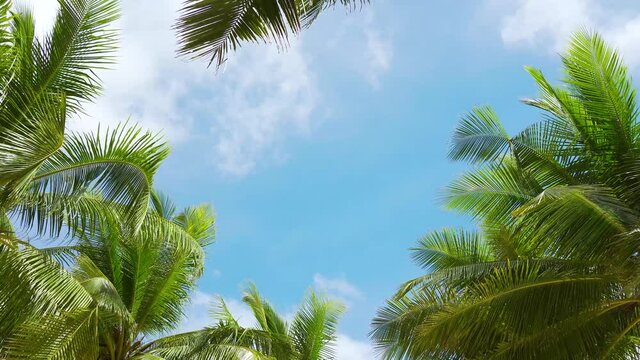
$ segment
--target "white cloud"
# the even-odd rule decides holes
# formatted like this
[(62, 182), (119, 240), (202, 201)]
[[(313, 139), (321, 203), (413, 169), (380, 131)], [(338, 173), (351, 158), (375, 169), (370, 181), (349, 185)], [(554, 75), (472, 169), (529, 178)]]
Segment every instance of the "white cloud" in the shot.
[(501, 37), (506, 46), (526, 46), (536, 48), (542, 47), (554, 52), (562, 51), (565, 47), (571, 33), (582, 28), (596, 30), (607, 40), (619, 48), (629, 66), (635, 67), (640, 65), (640, 13), (613, 6), (604, 1), (588, 0), (520, 0), (514, 5), (504, 0), (492, 0), (493, 9), (504, 8), (508, 9), (501, 22)]
[(370, 343), (356, 340), (344, 334), (338, 334), (336, 344), (336, 360), (371, 360), (376, 358), (374, 350)]
[[(307, 135), (314, 125), (312, 116), (318, 102), (319, 92), (299, 43), (283, 54), (263, 46), (256, 48), (244, 48), (234, 55), (225, 70), (217, 73), (203, 62), (191, 62), (176, 58), (175, 34), (172, 27), (181, 4), (181, 0), (127, 1), (122, 3), (122, 18), (116, 26), (122, 30), (116, 69), (100, 72), (106, 91), (97, 102), (86, 107), (89, 118), (77, 119), (70, 124), (72, 129), (84, 131), (95, 128), (98, 123), (111, 126), (130, 118), (132, 122), (162, 133), (174, 144), (197, 137), (206, 139), (212, 149), (210, 155), (211, 161), (221, 173), (234, 176), (243, 176), (252, 172), (261, 164), (278, 162), (287, 158), (285, 144), (288, 138)], [(56, 0), (38, 0), (37, 19), (42, 28), (48, 28), (53, 22)]]
[(344, 278), (334, 278), (326, 277), (320, 274), (315, 274), (313, 278), (313, 288), (318, 291), (343, 302), (346, 306), (350, 306), (353, 301), (362, 300), (364, 296), (360, 290), (354, 285)]
[(264, 162), (282, 161), (286, 156), (281, 147), (283, 142), (287, 137), (308, 135), (313, 128), (312, 115), (318, 103), (319, 94), (313, 74), (309, 69), (299, 41), (285, 52), (280, 52), (274, 47), (265, 47), (244, 49), (233, 57), (220, 77), (221, 85), (212, 110), (216, 119), (211, 128), (211, 134), (214, 139), (214, 162), (223, 173), (235, 176), (243, 176), (249, 174)]
[(58, 2), (56, 1), (28, 0), (18, 0), (15, 4), (20, 8), (25, 8), (31, 10), (36, 21), (35, 26), (35, 32), (37, 36), (41, 37), (51, 29), (55, 21), (55, 15), (59, 7)]
[(504, 43), (508, 45), (516, 45), (523, 44), (531, 46), (546, 45), (551, 44), (552, 50), (560, 50), (564, 47), (566, 38), (572, 31), (583, 26), (590, 26), (592, 22), (591, 10), (594, 6), (587, 0), (521, 0), (513, 13), (504, 16), (501, 31), (501, 36)]

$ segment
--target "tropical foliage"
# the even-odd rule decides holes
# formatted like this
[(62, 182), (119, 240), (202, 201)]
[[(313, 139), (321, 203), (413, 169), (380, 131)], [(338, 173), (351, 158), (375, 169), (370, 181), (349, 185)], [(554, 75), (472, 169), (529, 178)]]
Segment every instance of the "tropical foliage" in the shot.
[(275, 311), (274, 307), (260, 295), (255, 286), (249, 286), (244, 295), (243, 302), (251, 309), (256, 326), (252, 328), (243, 328), (232, 314), (222, 298), (211, 314), (217, 322), (215, 326), (201, 330), (163, 338), (152, 343), (153, 352), (165, 359), (243, 359), (247, 358), (289, 360), (327, 360), (334, 359), (334, 352), (333, 348), (337, 323), (343, 311), (343, 307), (340, 303), (326, 299), (311, 292), (289, 322)]
[[(62, 0), (53, 29), (43, 38), (35, 37), (33, 17), (27, 9), (15, 10), (7, 0), (0, 2), (0, 92), (0, 234), (0, 357), (11, 359), (126, 358), (139, 351), (140, 334), (155, 334), (175, 327), (188, 292), (202, 272), (203, 248), (211, 239), (213, 218), (207, 207), (189, 208), (177, 215), (168, 202), (152, 192), (153, 176), (169, 149), (159, 137), (133, 126), (122, 125), (110, 130), (79, 134), (66, 132), (67, 120), (82, 113), (83, 104), (94, 99), (102, 89), (96, 71), (111, 64), (117, 35), (109, 26), (119, 16), (116, 0)], [(45, 235), (58, 239), (64, 232), (72, 236), (65, 241), (60, 238), (56, 247), (37, 248), (24, 238)]]
[[(35, 38), (33, 18), (28, 10), (13, 11), (10, 1), (2, 2), (0, 65), (2, 88), (0, 108), (0, 234), (0, 358), (13, 359), (245, 359), (249, 356), (259, 359), (323, 360), (333, 358), (332, 345), (342, 306), (310, 293), (289, 325), (252, 286), (243, 298), (256, 316), (257, 328), (242, 328), (222, 302), (216, 315), (218, 323), (213, 327), (189, 333), (160, 337), (176, 330), (183, 317), (184, 306), (203, 272), (205, 249), (214, 239), (214, 214), (208, 205), (185, 208), (180, 213), (169, 199), (153, 190), (153, 177), (169, 149), (160, 138), (135, 126), (121, 125), (114, 129), (92, 133), (69, 133), (65, 131), (68, 118), (82, 113), (84, 102), (93, 100), (100, 92), (100, 82), (95, 71), (111, 63), (117, 35), (108, 26), (119, 16), (115, 0), (63, 0), (53, 30), (43, 39)], [(57, 242), (53, 247), (37, 247), (23, 237), (48, 235)]]
[[(0, 5), (0, 59), (0, 207), (4, 219), (11, 214), (29, 228), (36, 227), (39, 233), (59, 234), (64, 221), (78, 220), (80, 213), (85, 221), (90, 214), (97, 214), (96, 199), (119, 204), (126, 213), (134, 228), (138, 228), (145, 216), (150, 198), (153, 177), (160, 163), (168, 153), (168, 148), (158, 137), (134, 127), (123, 126), (91, 134), (64, 134), (68, 119), (81, 113), (83, 103), (93, 99), (102, 91), (95, 71), (111, 64), (116, 44), (116, 33), (108, 27), (118, 16), (117, 2), (113, 0), (60, 0), (60, 7), (53, 30), (43, 40), (35, 36), (33, 17), (27, 9), (11, 13), (11, 2), (4, 0)], [(1, 233), (12, 234), (11, 227), (4, 227)]]
[(203, 269), (204, 247), (212, 241), (214, 220), (212, 210), (207, 206), (188, 208), (177, 214), (168, 199), (155, 195), (154, 200), (139, 230), (135, 232), (117, 219), (103, 222), (100, 227), (93, 230), (83, 230), (72, 245), (41, 249), (25, 246), (17, 250), (3, 252), (0, 261), (0, 276), (5, 281), (0, 293), (4, 307), (2, 314), (2, 355), (10, 359), (132, 359), (150, 357), (149, 346), (144, 341), (145, 337), (152, 337), (175, 329), (183, 315), (182, 309)]
[(512, 137), (507, 133), (494, 111), (488, 107), (477, 108), (462, 119), (455, 132), (450, 153), (451, 159), (468, 161), (475, 167), (448, 186), (445, 198), (446, 206), (477, 219), (478, 231), (447, 229), (427, 234), (413, 251), (414, 260), (429, 271), (427, 275), (407, 282), (374, 319), (372, 335), (386, 359), (601, 359), (629, 359), (639, 357), (640, 305), (638, 258), (640, 247), (640, 194), (638, 187), (640, 168), (640, 127), (634, 87), (619, 55), (595, 33), (579, 32), (573, 37), (567, 52), (562, 57), (564, 77), (562, 86), (553, 86), (538, 69), (527, 68), (540, 90), (539, 98), (523, 100), (527, 104), (543, 111), (543, 119)]
[(311, 25), (321, 12), (339, 4), (348, 9), (354, 9), (369, 2), (369, 0), (187, 0), (181, 10), (176, 26), (180, 43), (179, 54), (193, 58), (208, 57), (211, 63), (216, 63), (218, 67), (226, 60), (229, 52), (235, 50), (244, 42), (273, 42), (282, 48), (287, 46), (290, 35), (299, 33), (303, 29)]
[[(83, 114), (83, 105), (101, 93), (101, 83), (95, 72), (112, 64), (117, 35), (111, 28), (119, 13), (116, 0), (62, 0), (53, 29), (43, 38), (36, 38), (32, 14), (26, 9), (15, 10), (9, 0), (0, 0), (0, 285), (0, 359), (224, 359), (333, 360), (337, 323), (344, 309), (340, 304), (310, 292), (289, 322), (250, 285), (243, 299), (254, 315), (255, 327), (243, 327), (221, 299), (213, 312), (214, 326), (171, 336), (182, 319), (188, 297), (203, 272), (205, 249), (214, 239), (214, 214), (207, 204), (178, 211), (169, 199), (153, 190), (153, 177), (170, 150), (159, 136), (126, 124), (92, 133), (67, 132), (68, 120)], [(476, 220), (477, 230), (445, 229), (426, 234), (412, 251), (414, 259), (428, 274), (406, 282), (374, 318), (372, 335), (384, 359), (627, 359), (640, 357), (640, 185), (640, 125), (634, 87), (620, 56), (595, 33), (576, 33), (562, 61), (565, 76), (560, 86), (552, 85), (538, 69), (526, 68), (540, 89), (539, 97), (523, 102), (542, 111), (543, 119), (511, 137), (490, 107), (478, 107), (462, 119), (455, 132), (449, 157), (471, 163), (474, 168), (449, 185), (444, 199), (447, 206)], [(219, 66), (242, 42), (272, 41), (285, 47), (289, 36), (310, 25), (324, 9), (340, 4), (353, 9), (367, 0), (187, 0), (178, 23), (183, 56), (208, 57)], [(27, 238), (52, 237), (55, 246), (37, 247)]]

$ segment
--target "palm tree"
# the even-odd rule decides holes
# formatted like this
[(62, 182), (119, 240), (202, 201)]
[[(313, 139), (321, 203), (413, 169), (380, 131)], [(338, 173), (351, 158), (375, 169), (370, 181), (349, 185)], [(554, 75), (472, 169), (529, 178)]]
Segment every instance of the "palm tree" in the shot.
[(251, 310), (255, 318), (256, 328), (243, 328), (233, 316), (222, 299), (214, 309), (213, 316), (218, 322), (215, 326), (192, 332), (167, 337), (153, 342), (150, 346), (155, 354), (164, 359), (245, 359), (249, 358), (262, 359), (295, 360), (329, 360), (335, 357), (333, 347), (337, 323), (344, 309), (340, 303), (318, 296), (311, 291), (289, 323), (260, 295), (255, 286), (250, 285), (245, 292), (243, 301)]
[(452, 159), (469, 161), (475, 168), (448, 186), (445, 198), (448, 207), (473, 217), (479, 224), (479, 231), (445, 229), (427, 234), (413, 251), (413, 258), (428, 271), (427, 275), (407, 282), (374, 319), (372, 334), (385, 359), (601, 359), (629, 359), (640, 357), (640, 274), (638, 267), (640, 248), (640, 194), (637, 180), (640, 173), (640, 126), (634, 88), (619, 55), (596, 34), (577, 32), (562, 60), (564, 71), (563, 86), (552, 86), (538, 69), (526, 68), (541, 90), (539, 99), (525, 99), (524, 103), (542, 110), (544, 119), (512, 137), (507, 133), (493, 110), (488, 107), (477, 108), (462, 119), (454, 135), (450, 155)]
[(179, 54), (193, 58), (207, 57), (210, 61), (218, 66), (224, 63), (230, 51), (234, 51), (244, 42), (273, 42), (280, 47), (287, 47), (290, 34), (298, 34), (302, 29), (309, 27), (322, 11), (340, 4), (349, 9), (354, 9), (369, 2), (369, 0), (187, 0), (182, 8), (176, 25), (180, 45)]
[[(39, 233), (47, 231), (54, 235), (62, 229), (62, 223), (97, 210), (94, 195), (99, 192), (102, 201), (118, 203), (126, 208), (128, 219), (137, 229), (144, 218), (149, 201), (153, 175), (168, 152), (167, 146), (158, 136), (142, 131), (138, 127), (120, 126), (115, 129), (89, 134), (64, 134), (68, 117), (81, 115), (83, 103), (94, 99), (102, 90), (96, 71), (112, 63), (117, 34), (109, 26), (118, 16), (117, 0), (60, 0), (60, 7), (53, 29), (42, 39), (35, 37), (33, 17), (28, 10), (13, 11), (10, 0), (0, 0), (0, 111), (0, 218), (17, 217), (28, 227), (36, 226)], [(0, 229), (3, 234), (12, 234), (12, 228), (7, 227)]]
[[(162, 221), (151, 211), (153, 176), (168, 152), (168, 147), (158, 136), (127, 125), (86, 134), (66, 133), (67, 118), (82, 114), (82, 106), (100, 93), (100, 81), (95, 71), (112, 63), (117, 34), (108, 26), (118, 17), (117, 1), (113, 0), (62, 0), (53, 29), (42, 39), (35, 37), (33, 17), (28, 10), (13, 11), (11, 1), (1, 0), (0, 6), (0, 173), (0, 340), (2, 354), (23, 354), (25, 340), (21, 334), (29, 334), (39, 341), (31, 354), (35, 358), (52, 355), (51, 341), (68, 341), (58, 344), (54, 358), (84, 352), (79, 339), (86, 338), (89, 342), (96, 337), (90, 325), (109, 313), (99, 305), (115, 295), (105, 279), (81, 279), (80, 271), (91, 271), (82, 264), (96, 260), (83, 253), (90, 235), (120, 225), (119, 237), (132, 240), (155, 238), (172, 242), (176, 250), (200, 260), (201, 246), (195, 246), (190, 231), (198, 230), (197, 226), (186, 232), (178, 227), (181, 221), (191, 221), (188, 212), (170, 221)], [(53, 248), (39, 249), (23, 239), (24, 235), (47, 235), (57, 237), (66, 230), (76, 241)], [(124, 276), (109, 278), (118, 290)], [(158, 250), (165, 256), (168, 251), (157, 244), (147, 250)], [(67, 331), (77, 325), (76, 332), (56, 332), (56, 324)], [(110, 308), (127, 318), (121, 307)], [(73, 267), (79, 274), (69, 274), (68, 267)], [(119, 339), (129, 340), (131, 332)], [(188, 275), (197, 278), (198, 271)], [(47, 326), (35, 326), (36, 321)], [(169, 279), (171, 284), (178, 279)]]
[[(1, 329), (6, 335), (0, 355), (12, 359), (133, 359), (152, 358), (144, 337), (154, 337), (175, 329), (183, 315), (182, 309), (202, 272), (204, 263), (204, 248), (212, 242), (214, 219), (211, 209), (207, 206), (190, 207), (177, 214), (170, 201), (160, 195), (156, 195), (140, 229), (135, 233), (120, 221), (105, 221), (98, 230), (84, 231), (72, 245), (37, 250), (28, 246), (10, 254), (18, 260), (0, 259), (0, 278), (11, 283), (14, 290), (8, 296), (0, 298), (5, 306), (22, 305), (22, 309), (3, 314)], [(12, 264), (22, 265), (17, 272)], [(8, 292), (4, 287), (0, 297)]]

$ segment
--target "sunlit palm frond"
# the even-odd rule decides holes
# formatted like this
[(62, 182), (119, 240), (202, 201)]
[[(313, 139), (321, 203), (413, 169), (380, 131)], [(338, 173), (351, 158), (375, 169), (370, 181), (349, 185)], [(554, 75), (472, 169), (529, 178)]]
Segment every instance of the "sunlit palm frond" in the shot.
[(637, 119), (638, 111), (635, 98), (635, 92), (622, 59), (612, 47), (608, 46), (598, 34), (585, 31), (581, 31), (574, 34), (566, 54), (562, 58), (566, 74), (566, 81), (579, 98), (591, 122), (597, 127), (598, 135), (602, 140), (602, 147), (600, 151), (610, 153), (613, 158), (619, 158), (625, 155), (633, 146), (633, 141), (636, 137), (633, 124)]
[(291, 324), (290, 333), (301, 359), (332, 360), (335, 356), (335, 345), (337, 326), (339, 320), (345, 308), (342, 304), (336, 301), (323, 298), (311, 292), (296, 313)]
[(215, 215), (210, 205), (201, 205), (200, 206), (188, 207), (178, 214), (175, 217), (174, 221), (190, 235), (194, 239), (198, 241), (203, 246), (209, 245), (214, 241), (215, 235)]
[(287, 335), (287, 326), (286, 322), (276, 311), (271, 304), (262, 297), (254, 284), (249, 284), (245, 290), (243, 296), (243, 302), (248, 305), (256, 320), (259, 329), (270, 332), (271, 334)]
[(55, 360), (89, 358), (98, 358), (98, 334), (96, 330), (99, 312), (98, 308), (92, 308), (66, 312), (61, 315), (46, 315), (20, 325), (18, 330), (3, 346), (7, 357), (13, 359), (48, 359)]
[(113, 63), (116, 46), (117, 34), (110, 26), (119, 16), (118, 2), (114, 0), (59, 0), (60, 6), (53, 29), (37, 48), (36, 57), (36, 71), (33, 88), (37, 91), (45, 91), (65, 94), (71, 111), (80, 111), (81, 101), (94, 99), (100, 92), (101, 88), (100, 80), (95, 71)]
[(26, 322), (33, 316), (43, 316), (54, 311), (74, 311), (87, 309), (94, 301), (88, 292), (63, 268), (46, 254), (30, 246), (16, 248), (0, 245), (0, 275), (3, 280), (0, 285), (0, 338), (5, 339), (11, 335), (17, 326)]

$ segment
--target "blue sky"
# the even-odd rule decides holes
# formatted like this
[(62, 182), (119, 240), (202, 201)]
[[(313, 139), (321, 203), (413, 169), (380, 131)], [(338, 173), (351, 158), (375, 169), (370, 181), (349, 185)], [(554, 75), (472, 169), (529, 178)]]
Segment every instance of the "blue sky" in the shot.
[[(340, 327), (339, 360), (371, 359), (374, 355), (366, 338), (374, 312), (401, 282), (422, 273), (410, 262), (408, 249), (428, 230), (449, 226), (473, 226), (469, 220), (444, 210), (438, 201), (444, 187), (466, 167), (446, 160), (448, 142), (458, 118), (475, 105), (492, 104), (512, 132), (538, 119), (538, 113), (520, 104), (517, 99), (537, 93), (522, 65), (533, 65), (558, 79), (559, 57), (569, 32), (584, 25), (597, 30), (620, 48), (634, 72), (640, 62), (640, 6), (622, 1), (613, 5), (593, 0), (480, 0), (474, 1), (374, 0), (364, 10), (349, 14), (341, 9), (327, 12), (286, 51), (264, 46), (245, 46), (219, 71), (174, 58), (174, 38), (170, 27), (180, 2), (176, 0), (123, 1), (123, 43), (117, 68), (104, 74), (106, 94), (71, 126), (77, 130), (91, 129), (98, 123), (114, 124), (131, 116), (131, 121), (164, 133), (174, 150), (157, 175), (156, 185), (182, 205), (209, 202), (217, 211), (217, 241), (209, 250), (206, 270), (182, 328), (205, 326), (208, 304), (217, 293), (225, 297), (239, 317), (248, 317), (239, 303), (242, 287), (250, 279), (283, 312), (289, 314), (310, 287), (347, 302), (348, 310)], [(55, 9), (55, 0), (33, 0), (40, 27), (45, 29)]]

